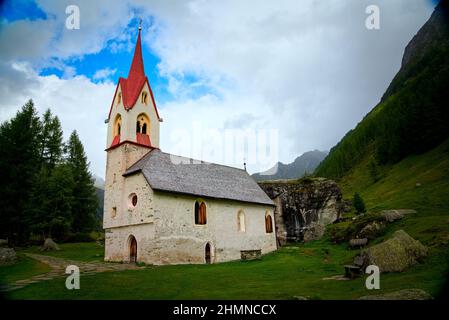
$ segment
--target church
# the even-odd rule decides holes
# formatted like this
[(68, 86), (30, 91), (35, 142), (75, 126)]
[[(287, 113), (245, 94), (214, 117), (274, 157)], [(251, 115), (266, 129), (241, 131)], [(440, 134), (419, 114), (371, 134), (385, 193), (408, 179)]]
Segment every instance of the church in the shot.
[(105, 231), (105, 261), (140, 262), (157, 265), (168, 264), (208, 264), (240, 259), (246, 253), (266, 254), (277, 249), (274, 221), (274, 203), (245, 170), (182, 157), (163, 152), (159, 144), (159, 130), (162, 119), (159, 115), (154, 96), (144, 69), (141, 45), (141, 27), (139, 31), (128, 77), (119, 79), (106, 122), (108, 126), (106, 151), (107, 155), (105, 186), (103, 226)]

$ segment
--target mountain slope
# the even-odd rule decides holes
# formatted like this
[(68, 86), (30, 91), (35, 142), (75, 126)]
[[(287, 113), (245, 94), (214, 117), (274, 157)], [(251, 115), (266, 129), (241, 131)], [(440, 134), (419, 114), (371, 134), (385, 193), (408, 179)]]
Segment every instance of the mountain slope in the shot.
[(284, 164), (279, 162), (272, 168), (264, 172), (260, 173), (256, 173), (252, 175), (256, 181), (272, 180), (287, 179), (297, 179), (303, 177), (307, 173), (312, 173), (323, 159), (326, 157), (327, 153), (322, 151), (314, 150), (305, 153), (295, 159), (292, 163), (288, 164)]
[(449, 60), (449, 16), (446, 1), (438, 5), (431, 17), (407, 46), (404, 55), (402, 66), (383, 96), (381, 101), (354, 129), (349, 131), (345, 136), (336, 146), (332, 148), (329, 154), (316, 170), (317, 175), (333, 178), (342, 178), (353, 168), (357, 166), (369, 154), (373, 155), (370, 165), (375, 172), (377, 165), (394, 164), (412, 154), (420, 154), (440, 145), (449, 135)]
[[(352, 130), (332, 149), (329, 155), (316, 170), (316, 175), (337, 178), (345, 199), (351, 199), (355, 192), (359, 192), (364, 200), (368, 211), (373, 212), (385, 209), (413, 209), (417, 212), (409, 215), (403, 219), (388, 226), (385, 235), (376, 241), (389, 238), (395, 230), (402, 229), (429, 248), (429, 257), (435, 257), (446, 249), (449, 242), (449, 125), (448, 119), (449, 99), (449, 16), (447, 8), (440, 4), (429, 20), (408, 45), (405, 53), (402, 67), (387, 90), (381, 102)], [(415, 279), (418, 284), (426, 283), (427, 279)], [(436, 262), (447, 270), (447, 266), (441, 261)], [(440, 30), (431, 34), (427, 30)]]

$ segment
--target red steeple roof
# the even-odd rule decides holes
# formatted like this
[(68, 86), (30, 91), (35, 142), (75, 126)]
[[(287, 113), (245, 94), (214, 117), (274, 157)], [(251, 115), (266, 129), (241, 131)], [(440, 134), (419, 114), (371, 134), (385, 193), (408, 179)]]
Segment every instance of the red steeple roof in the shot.
[[(150, 91), (150, 94), (158, 119), (160, 118), (157, 109), (154, 99), (153, 94), (144, 70), (144, 65), (142, 56), (141, 41), (141, 32), (139, 27), (138, 37), (131, 66), (127, 78), (120, 77), (114, 96), (114, 98), (117, 92), (119, 84), (122, 91), (122, 99), (124, 107), (127, 110), (132, 109), (136, 102), (145, 83), (147, 83)], [(109, 118), (111, 113), (114, 101), (113, 98), (109, 114)]]
[(131, 67), (129, 71), (127, 79), (122, 78), (118, 79), (122, 89), (122, 94), (123, 102), (125, 109), (129, 109), (133, 107), (139, 96), (141, 90), (146, 80), (146, 74), (145, 76), (143, 61), (141, 47), (141, 33), (139, 29), (137, 41), (132, 62)]

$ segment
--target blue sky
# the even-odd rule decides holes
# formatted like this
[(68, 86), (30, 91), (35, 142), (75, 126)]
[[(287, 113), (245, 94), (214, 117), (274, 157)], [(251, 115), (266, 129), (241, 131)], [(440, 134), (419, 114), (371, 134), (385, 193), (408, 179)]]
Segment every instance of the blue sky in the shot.
[[(315, 149), (329, 150), (375, 106), (400, 66), (404, 48), (432, 13), (435, 2), (428, 0), (329, 0), (324, 2), (287, 0), (262, 2), (255, 0), (206, 1), (198, 0), (163, 1), (157, 0), (57, 0), (6, 0), (0, 8), (0, 121), (8, 120), (31, 97), (40, 113), (49, 107), (60, 118), (66, 136), (77, 129), (84, 144), (94, 173), (104, 177), (106, 128), (104, 124), (118, 78), (127, 76), (137, 35), (139, 18), (143, 19), (142, 44), (145, 69), (154, 93), (159, 112), (165, 121), (161, 124), (161, 148), (165, 151), (239, 167), (248, 154), (236, 152), (228, 159), (223, 137), (232, 130), (251, 131), (261, 140), (264, 135), (276, 141), (275, 156), (262, 160), (247, 161), (250, 172), (265, 170), (278, 161), (288, 163), (304, 152)], [(370, 31), (365, 28), (365, 7), (373, 4), (380, 7), (380, 30)], [(67, 30), (65, 26), (67, 5), (77, 5), (80, 9), (80, 30)], [(192, 154), (195, 143), (203, 147), (202, 154)], [(200, 135), (193, 137), (198, 124), (202, 130)]]
[[(104, 81), (111, 81), (116, 84), (120, 76), (126, 78), (130, 65), (138, 30), (139, 18), (136, 17), (130, 20), (123, 33), (128, 34), (130, 38), (123, 41), (117, 41), (116, 35), (111, 34), (110, 39), (106, 39), (104, 47), (101, 51), (91, 54), (76, 56), (66, 59), (61, 59), (61, 62), (67, 67), (71, 68), (78, 75), (84, 75), (96, 83)], [(25, 0), (7, 0), (1, 7), (0, 13), (3, 23), (8, 23), (19, 20), (44, 20), (51, 19), (52, 15), (47, 15), (39, 6), (35, 1)], [(142, 47), (142, 51), (145, 64), (145, 71), (154, 92), (157, 96), (159, 102), (164, 103), (174, 99), (171, 93), (167, 91), (168, 85), (168, 80), (159, 73), (157, 67), (161, 60), (144, 42)], [(53, 74), (61, 78), (65, 76), (63, 69), (55, 67), (38, 68), (39, 75), (46, 76)], [(190, 92), (191, 97), (194, 98), (207, 93), (214, 94), (212, 89), (202, 84), (202, 86), (195, 86), (193, 91)], [(183, 74), (181, 81), (187, 86), (199, 81), (193, 74)], [(93, 76), (100, 70), (110, 70), (109, 74), (101, 78)], [(151, 28), (152, 17), (146, 17), (146, 28)], [(121, 43), (124, 46), (116, 50), (114, 46)], [(138, 10), (134, 8), (134, 14), (138, 16)]]

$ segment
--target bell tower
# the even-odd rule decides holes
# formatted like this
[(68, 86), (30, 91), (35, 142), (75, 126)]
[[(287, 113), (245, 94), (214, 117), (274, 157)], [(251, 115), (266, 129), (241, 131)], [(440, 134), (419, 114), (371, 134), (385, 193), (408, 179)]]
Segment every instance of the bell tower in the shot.
[(152, 90), (144, 70), (141, 43), (141, 28), (140, 25), (131, 66), (127, 78), (120, 77), (112, 101), (108, 117), (105, 122), (108, 124), (106, 150), (107, 156), (105, 183), (104, 228), (120, 225), (120, 219), (113, 219), (125, 209), (126, 200), (123, 192), (126, 182), (122, 174), (133, 164), (151, 150), (159, 147), (159, 125), (162, 120), (159, 116)]

